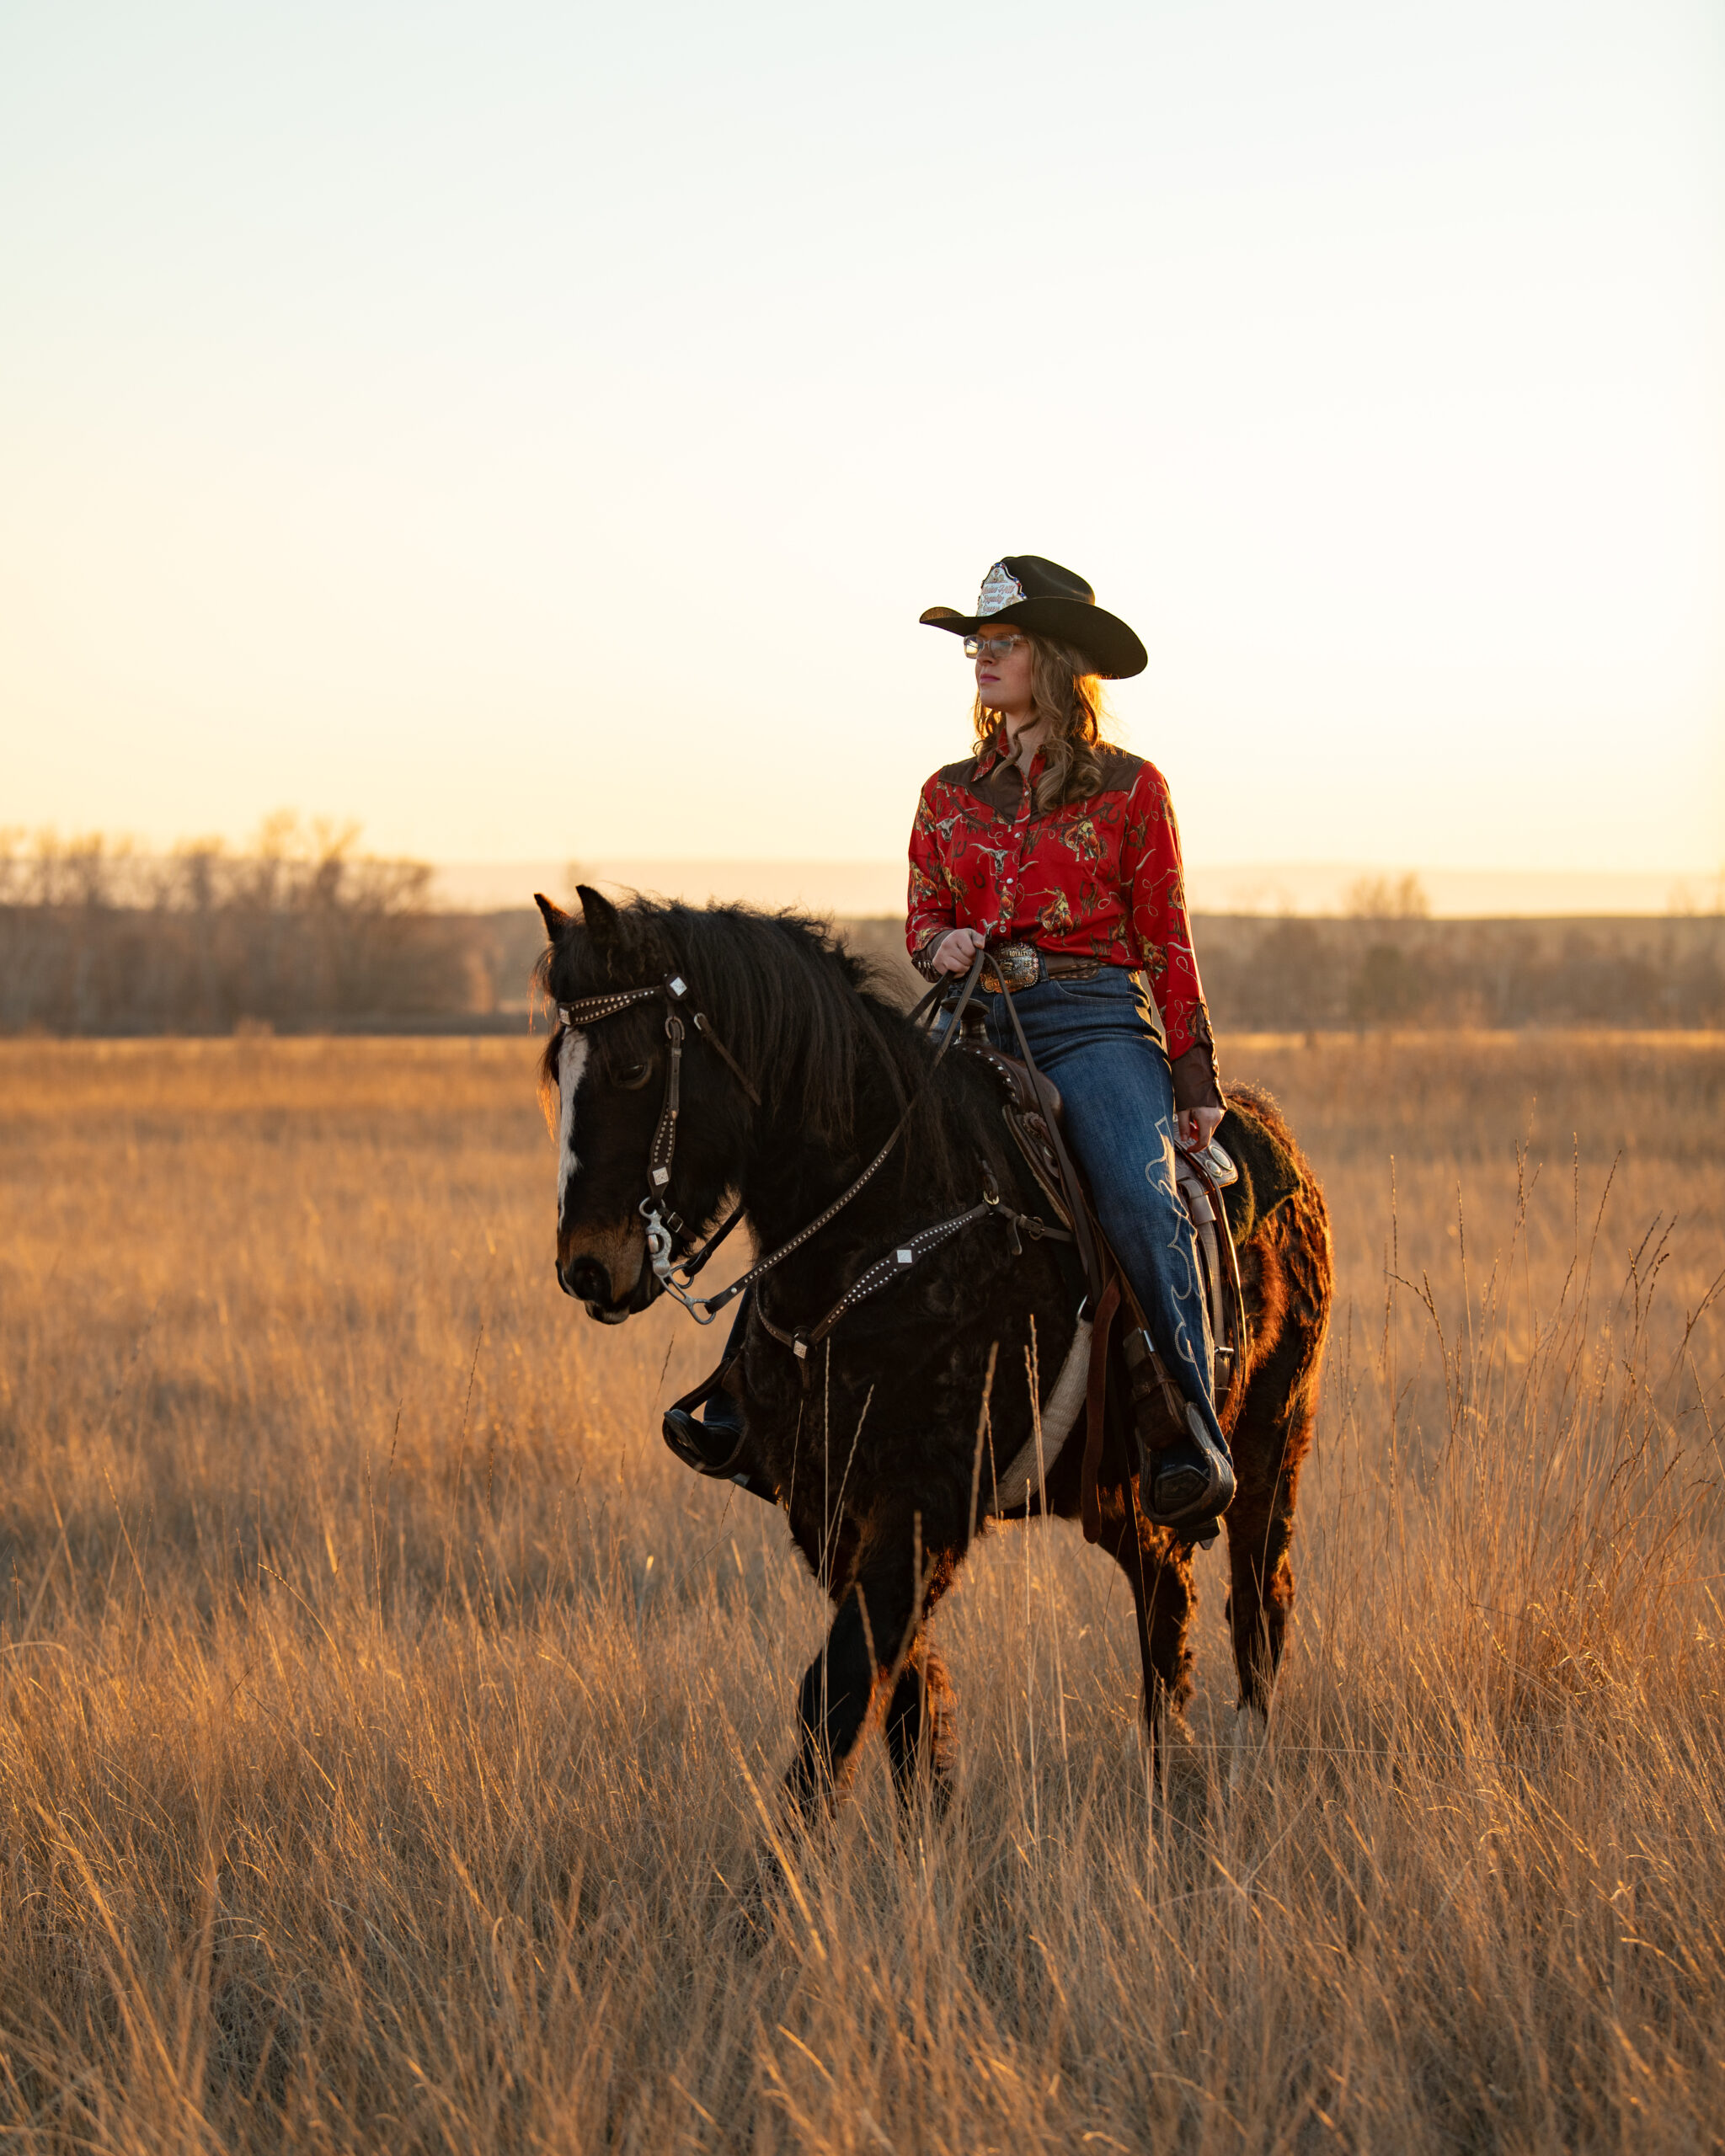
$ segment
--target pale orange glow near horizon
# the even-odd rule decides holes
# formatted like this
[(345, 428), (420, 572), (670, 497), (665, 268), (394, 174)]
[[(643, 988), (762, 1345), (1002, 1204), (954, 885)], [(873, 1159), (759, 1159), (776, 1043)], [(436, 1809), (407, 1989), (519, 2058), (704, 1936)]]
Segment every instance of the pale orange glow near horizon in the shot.
[(920, 780), (966, 745), (967, 671), (952, 641), (916, 625), (930, 602), (967, 603), (998, 553), (1035, 550), (1074, 565), (1146, 638), (1151, 671), (1115, 691), (1119, 735), (1168, 772), (1194, 863), (1352, 862), (1708, 876), (1725, 855), (1725, 27), (1702, 0), (1381, 10), (1366, 5), (900, 8), (856, 18), (750, 4), (719, 20), (694, 7), (223, 9), (177, 4), (16, 14), (0, 31), (0, 256), (9, 322), (0, 354), (0, 825), (242, 839), (280, 805), (361, 821), (369, 846), (449, 862), (624, 857), (871, 860), (897, 856)]

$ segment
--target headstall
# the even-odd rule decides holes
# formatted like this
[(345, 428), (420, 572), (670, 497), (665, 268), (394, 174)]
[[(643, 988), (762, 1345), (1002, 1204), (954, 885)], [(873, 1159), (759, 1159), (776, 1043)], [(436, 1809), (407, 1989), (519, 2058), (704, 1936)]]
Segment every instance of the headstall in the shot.
[(673, 971), (657, 985), (593, 995), (557, 1005), (558, 1018), (566, 1029), (583, 1028), (662, 995), (667, 1005), (665, 1028), (670, 1048), (665, 1087), (648, 1160), (648, 1193), (638, 1208), (644, 1222), (649, 1265), (660, 1286), (702, 1324), (711, 1323), (729, 1294), (703, 1301), (688, 1292), (693, 1279), (740, 1219), (744, 1208), (739, 1203), (703, 1246), (679, 1262), (675, 1256), (676, 1241), (688, 1233), (686, 1221), (670, 1205), (669, 1189), (674, 1162), (681, 1102), (681, 1067), (686, 1031), (680, 1006), (686, 1007), (693, 1026), (724, 1059), (755, 1107), (761, 1106), (760, 1094), (702, 1012), (692, 1005), (687, 981)]

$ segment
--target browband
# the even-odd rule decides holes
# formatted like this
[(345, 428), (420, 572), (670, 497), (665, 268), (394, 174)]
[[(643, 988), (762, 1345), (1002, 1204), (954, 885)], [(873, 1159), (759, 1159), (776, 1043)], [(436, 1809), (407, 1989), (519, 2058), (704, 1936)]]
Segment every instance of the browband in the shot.
[(556, 1006), (559, 1020), (567, 1027), (578, 1027), (597, 1022), (633, 1005), (659, 997), (668, 989), (679, 996), (686, 991), (686, 984), (675, 977), (665, 984), (594, 995)]

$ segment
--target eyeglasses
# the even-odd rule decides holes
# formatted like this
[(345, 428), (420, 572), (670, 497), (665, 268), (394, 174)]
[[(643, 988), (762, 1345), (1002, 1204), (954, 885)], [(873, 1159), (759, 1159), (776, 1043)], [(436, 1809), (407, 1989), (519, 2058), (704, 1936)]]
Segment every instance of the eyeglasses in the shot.
[(985, 658), (991, 661), (1005, 660), (1017, 646), (1028, 639), (1018, 634), (1007, 637), (993, 638), (965, 638), (963, 648), (967, 659)]

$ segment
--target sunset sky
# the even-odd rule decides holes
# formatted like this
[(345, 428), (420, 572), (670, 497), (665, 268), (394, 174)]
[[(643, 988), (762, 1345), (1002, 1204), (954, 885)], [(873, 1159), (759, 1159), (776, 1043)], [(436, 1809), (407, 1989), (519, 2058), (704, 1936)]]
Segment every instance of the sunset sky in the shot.
[(916, 626), (929, 603), (969, 604), (995, 556), (1037, 551), (1076, 567), (1146, 638), (1151, 669), (1115, 692), (1119, 736), (1167, 771), (1194, 862), (1329, 861), (1705, 873), (1725, 859), (1725, 23), (1717, 0), (1135, 0), (1133, 5), (446, 4), (35, 4), (0, 14), (0, 825), (241, 837), (279, 806), (361, 819), (370, 845), (448, 860), (897, 855), (921, 779), (965, 748), (969, 673), (953, 640)]

